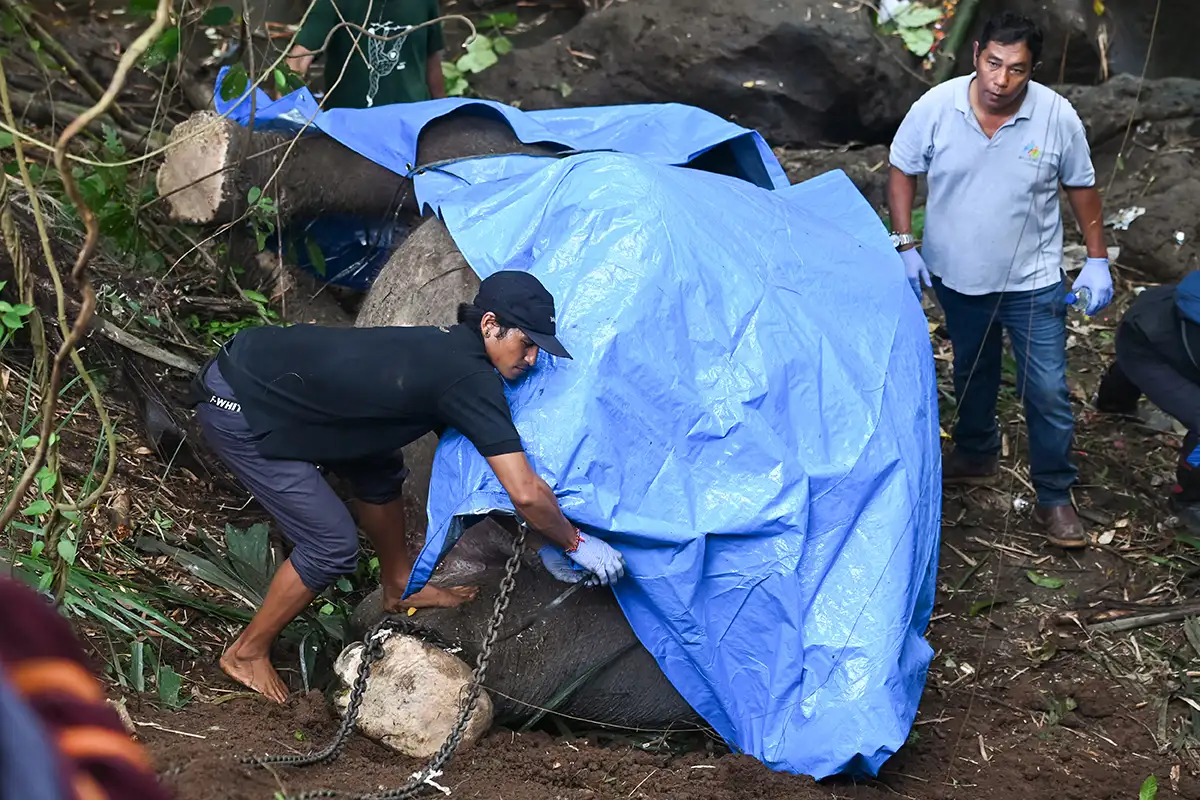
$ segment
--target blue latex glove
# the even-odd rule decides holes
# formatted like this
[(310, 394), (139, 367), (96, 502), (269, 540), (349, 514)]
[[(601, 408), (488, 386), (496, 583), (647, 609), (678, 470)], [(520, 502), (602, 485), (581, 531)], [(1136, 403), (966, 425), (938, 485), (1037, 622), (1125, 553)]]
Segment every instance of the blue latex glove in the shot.
[(1113, 297), (1114, 289), (1107, 258), (1088, 258), (1082, 270), (1072, 285), (1072, 291), (1077, 292), (1081, 287), (1086, 287), (1090, 293), (1090, 302), (1085, 312), (1088, 316), (1092, 316), (1108, 305)]
[(931, 277), (923, 258), (915, 246), (907, 250), (900, 251), (899, 254), (904, 264), (907, 276), (916, 296), (920, 299), (922, 292), (920, 282), (924, 280), (925, 286), (932, 287)]
[(595, 578), (588, 578), (588, 585), (610, 585), (624, 576), (625, 568), (624, 560), (621, 554), (601, 539), (578, 533), (579, 541), (575, 549), (565, 554), (580, 567), (593, 573)]
[(565, 554), (562, 548), (548, 544), (540, 548), (538, 552), (542, 562), (546, 568), (554, 578), (560, 581), (570, 583), (576, 583), (585, 577), (585, 572), (577, 568), (574, 563)]

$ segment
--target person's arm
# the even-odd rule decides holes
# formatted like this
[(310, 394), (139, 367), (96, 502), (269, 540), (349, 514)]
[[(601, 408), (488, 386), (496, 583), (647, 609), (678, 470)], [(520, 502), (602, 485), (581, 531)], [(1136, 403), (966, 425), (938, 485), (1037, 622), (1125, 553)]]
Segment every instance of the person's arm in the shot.
[(446, 97), (445, 78), (442, 66), (442, 59), (443, 51), (439, 50), (430, 54), (427, 63), (427, 82), (431, 98), (438, 99)]
[(515, 509), (536, 532), (568, 551), (573, 550), (578, 542), (577, 528), (563, 515), (556, 498), (548, 484), (534, 472), (525, 454), (521, 451), (488, 457), (487, 461), (512, 501)]
[(1089, 258), (1107, 258), (1107, 247), (1104, 234), (1102, 201), (1099, 192), (1094, 186), (1086, 187), (1069, 187), (1064, 187), (1067, 194), (1069, 203), (1083, 235)]
[(285, 61), (287, 67), (291, 69), (301, 76), (305, 76), (312, 63), (314, 56), (314, 52), (297, 42), (290, 50)]
[[(906, 234), (912, 234), (912, 209), (916, 194), (917, 184), (917, 177), (906, 173), (893, 165), (889, 171), (888, 188), (888, 204), (892, 232)], [(898, 248), (902, 251), (915, 247), (915, 242)]]

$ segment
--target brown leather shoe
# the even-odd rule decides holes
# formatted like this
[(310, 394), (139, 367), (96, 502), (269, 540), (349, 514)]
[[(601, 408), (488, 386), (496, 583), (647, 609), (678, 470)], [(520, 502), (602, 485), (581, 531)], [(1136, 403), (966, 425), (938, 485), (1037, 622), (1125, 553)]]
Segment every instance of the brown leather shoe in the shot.
[(1053, 545), (1067, 549), (1076, 549), (1085, 548), (1088, 543), (1081, 523), (1072, 505), (1056, 506), (1046, 506), (1038, 505), (1033, 512), (1033, 521), (1043, 528), (1043, 533)]
[(999, 473), (998, 458), (994, 456), (982, 458), (972, 458), (956, 451), (952, 451), (943, 457), (942, 469), (943, 485), (990, 485), (997, 477)]

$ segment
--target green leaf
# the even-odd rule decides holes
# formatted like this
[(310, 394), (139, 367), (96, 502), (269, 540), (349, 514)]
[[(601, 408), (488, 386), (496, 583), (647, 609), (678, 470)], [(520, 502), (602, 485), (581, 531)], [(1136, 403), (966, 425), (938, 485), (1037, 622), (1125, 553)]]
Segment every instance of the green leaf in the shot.
[(278, 91), (282, 94), (287, 92), (288, 83), (286, 75), (280, 69), (275, 69), (273, 73), (275, 85)]
[(1157, 793), (1158, 786), (1156, 776), (1150, 775), (1145, 780), (1141, 786), (1139, 792), (1139, 800), (1155, 800)]
[(33, 312), (33, 307), (27, 304), (19, 304), (12, 307), (12, 311), (19, 316), (26, 316)]
[(38, 516), (50, 512), (52, 508), (51, 503), (43, 498), (35, 501), (21, 511), (21, 515), (29, 517)]
[(145, 692), (145, 676), (144, 663), (145, 643), (139, 640), (133, 643), (131, 649), (129, 676), (133, 688), (138, 692)]
[(519, 18), (517, 14), (512, 12), (498, 12), (487, 15), (483, 22), (484, 26), (490, 26), (496, 28), (509, 28), (514, 27), (518, 24)]
[(209, 9), (200, 19), (200, 25), (216, 27), (229, 24), (234, 19), (234, 11), (232, 7), (224, 6), (216, 6)]
[(45, 541), (40, 539), (33, 542), (30, 549), (30, 553), (33, 558), (38, 558), (44, 550), (45, 546)]
[(17, 19), (11, 14), (7, 12), (0, 12), (0, 30), (8, 36), (14, 37), (21, 33), (21, 26)]
[(1200, 539), (1187, 535), (1178, 535), (1174, 538), (1176, 542), (1182, 544), (1186, 544), (1200, 551)]
[(13, 330), (19, 330), (23, 325), (20, 316), (11, 311), (10, 311), (0, 314), (0, 322), (2, 322), (4, 326)]
[(319, 245), (311, 236), (306, 236), (306, 249), (310, 262), (319, 275), (323, 277), (326, 276), (326, 261), (322, 251)]
[(902, 31), (907, 28), (924, 28), (936, 22), (942, 17), (941, 9), (910, 4), (897, 13), (893, 18)]
[(159, 699), (167, 708), (178, 709), (183, 706), (180, 697), (182, 685), (182, 677), (168, 665), (163, 665), (159, 670), (157, 678)]
[(158, 40), (148, 48), (143, 57), (144, 66), (151, 67), (175, 59), (179, 53), (180, 39), (180, 31), (178, 26), (173, 26), (164, 31)]
[(269, 304), (269, 299), (259, 292), (254, 290), (243, 290), (243, 295), (248, 299), (256, 303), (262, 304), (264, 305)]
[(974, 617), (999, 605), (1003, 605), (1006, 601), (1002, 600), (992, 600), (980, 600), (972, 603), (969, 609), (969, 616)]
[(262, 191), (260, 187), (255, 186), (248, 189), (247, 200), (250, 205), (254, 205), (258, 203), (259, 200), (262, 196)]
[(28, 42), (29, 48), (36, 53), (41, 50), (41, 42), (36, 39), (30, 39)]
[(77, 551), (75, 543), (65, 537), (58, 540), (57, 547), (58, 555), (67, 563), (73, 565)]
[(353, 585), (347, 578), (341, 578), (335, 583), (339, 590), (345, 593), (349, 593), (353, 591)]
[(1026, 577), (1033, 583), (1039, 586), (1050, 589), (1060, 589), (1066, 584), (1062, 579), (1044, 575), (1028, 569), (1025, 573)]
[(223, 101), (229, 102), (241, 97), (246, 93), (249, 82), (249, 76), (244, 66), (239, 62), (231, 66), (227, 72), (221, 84), (220, 91)]
[(496, 36), (492, 42), (493, 48), (496, 53), (501, 56), (508, 54), (512, 51), (513, 47), (512, 43), (507, 37), (501, 36)]
[(923, 57), (929, 53), (935, 42), (935, 37), (932, 30), (925, 28), (902, 28), (899, 32), (907, 49), (916, 56)]
[(459, 58), (456, 63), (457, 68), (465, 73), (478, 73), (498, 63), (498, 57), (494, 51), (491, 39), (484, 35), (480, 34), (466, 47), (467, 53)]
[(21, 443), (21, 449), (31, 449), (37, 446), (40, 439), (37, 435), (32, 435), (24, 438)]
[(48, 494), (53, 490), (57, 483), (58, 477), (56, 473), (47, 467), (43, 466), (36, 475), (36, 481), (39, 489), (43, 494)]
[(12, 147), (14, 143), (14, 138), (12, 134), (6, 131), (0, 131), (0, 149), (4, 149)]

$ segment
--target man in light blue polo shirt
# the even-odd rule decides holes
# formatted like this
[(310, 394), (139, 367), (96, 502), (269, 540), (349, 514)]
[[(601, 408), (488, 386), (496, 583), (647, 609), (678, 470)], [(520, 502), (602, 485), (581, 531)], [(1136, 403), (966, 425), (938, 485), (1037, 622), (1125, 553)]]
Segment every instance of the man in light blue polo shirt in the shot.
[[(1063, 186), (1086, 243), (1088, 260), (1070, 289), (1090, 292), (1087, 314), (1094, 314), (1110, 302), (1113, 291), (1102, 224), (1102, 207), (1083, 124), (1066, 99), (1030, 78), (1039, 63), (1043, 34), (1030, 19), (1006, 12), (988, 21), (975, 48), (975, 72), (934, 87), (913, 105), (894, 138), (890, 153), (889, 202), (894, 240), (918, 297), (921, 280), (933, 288), (943, 309), (954, 353), (954, 380), (958, 411), (953, 433), (954, 449), (942, 462), (945, 483), (986, 484), (997, 476), (1001, 442), (995, 413), (1001, 375), (1002, 329), (1007, 329), (1017, 363), (1017, 390), (1024, 400), (1029, 440), (1030, 475), (1038, 498), (1033, 517), (1053, 544), (1064, 547), (1085, 547), (1086, 539), (1069, 494), (1077, 473), (1070, 456), (1074, 418), (1066, 380), (1066, 285), (1062, 271), (1063, 233), (1059, 186)], [(924, 235), (920, 252), (911, 233), (911, 213), (918, 174), (927, 175), (928, 191)]]

